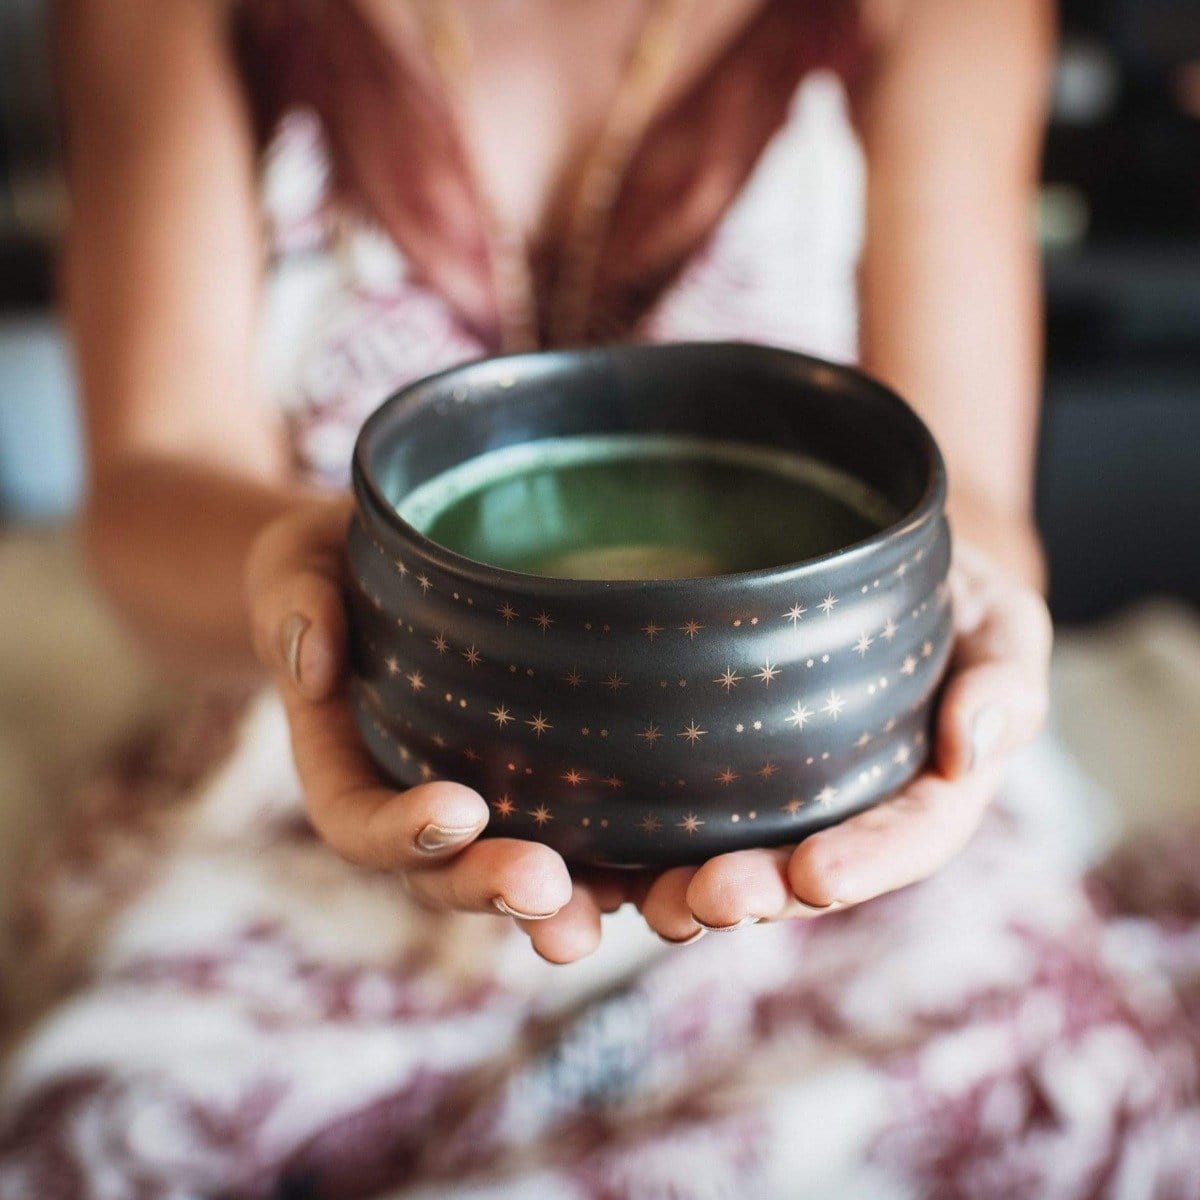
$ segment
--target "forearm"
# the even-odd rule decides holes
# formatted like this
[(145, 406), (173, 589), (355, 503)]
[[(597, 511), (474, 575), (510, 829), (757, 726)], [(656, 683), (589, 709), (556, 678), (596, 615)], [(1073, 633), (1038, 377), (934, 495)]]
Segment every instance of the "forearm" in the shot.
[(245, 563), (252, 542), (265, 525), (306, 495), (299, 487), (269, 483), (190, 460), (149, 454), (127, 458), (94, 481), (82, 526), (85, 550), (93, 573), (122, 618), (152, 653), (170, 669), (211, 678), (250, 678), (259, 672), (252, 650), (243, 583)]
[(280, 423), (255, 394), (255, 333), (262, 248), (255, 192), (254, 146), (240, 84), (226, 50), (225, 5), (184, 0), (73, 0), (64, 6), (59, 39), (67, 172), (72, 204), (62, 279), (86, 417), (91, 489), (82, 527), (87, 555), (101, 584), (136, 631), (171, 663), (212, 673), (240, 674), (252, 669), (241, 576), (248, 549), (258, 530), (295, 498)]
[(1031, 586), (1043, 587), (1044, 575), (1033, 518), (1033, 470), (1041, 371), (1041, 307), (1036, 249), (1027, 222), (1025, 196), (1015, 193), (1008, 197), (966, 196), (924, 207), (916, 200), (878, 198), (863, 266), (863, 361), (867, 369), (892, 385), (916, 407), (932, 428), (946, 456), (949, 481), (949, 515), (956, 535), (974, 542), (1019, 573)]
[(977, 544), (1037, 589), (1044, 585), (1044, 571), (1033, 518), (1033, 482), (1042, 368), (1042, 312), (1039, 259), (1032, 224), (1052, 41), (1052, 14), (1043, 0), (906, 0), (894, 43), (881, 57), (879, 72), (857, 99), (868, 162), (867, 231), (861, 270), (862, 358), (866, 368), (896, 388), (923, 415), (942, 447), (949, 471), (949, 516), (956, 536)]
[[(1038, 271), (1035, 249), (1017, 214), (1000, 212), (981, 218), (949, 214), (945, 221), (897, 213), (894, 222), (877, 213), (874, 236), (884, 241), (878, 253), (869, 254), (864, 279), (864, 308), (872, 316), (864, 329), (864, 366), (904, 394), (930, 424), (946, 456), (949, 481), (948, 512), (954, 534), (979, 546), (1038, 590), (1045, 586), (1045, 572), (1033, 515), (1033, 471), (1041, 358)], [(1023, 206), (1015, 200), (1009, 207), (1019, 214)]]

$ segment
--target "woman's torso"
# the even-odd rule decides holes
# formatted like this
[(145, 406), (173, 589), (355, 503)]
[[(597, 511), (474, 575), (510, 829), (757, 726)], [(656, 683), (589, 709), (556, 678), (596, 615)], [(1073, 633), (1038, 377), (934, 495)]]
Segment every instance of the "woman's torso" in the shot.
[[(835, 358), (853, 358), (856, 345), (855, 269), (860, 233), (862, 165), (848, 116), (847, 91), (866, 59), (856, 5), (843, 0), (740, 0), (727, 6), (666, 0), (573, 6), (571, 23), (550, 26), (544, 0), (498, 5), (385, 5), (382, 0), (344, 0), (317, 6), (244, 0), (238, 39), (264, 137), (270, 137), (265, 193), (276, 240), (264, 350), (267, 387), (290, 410), (300, 466), (334, 483), (343, 480), (350, 442), (363, 417), (392, 389), (455, 361), (507, 348), (502, 261), (494, 253), (495, 216), (526, 243), (534, 342), (734, 337), (780, 343)], [(592, 232), (597, 252), (585, 287), (571, 292), (573, 223), (581, 177), (614, 107), (622, 105), (625, 67), (634, 52), (666, 64), (644, 120), (615, 161), (620, 176)]]

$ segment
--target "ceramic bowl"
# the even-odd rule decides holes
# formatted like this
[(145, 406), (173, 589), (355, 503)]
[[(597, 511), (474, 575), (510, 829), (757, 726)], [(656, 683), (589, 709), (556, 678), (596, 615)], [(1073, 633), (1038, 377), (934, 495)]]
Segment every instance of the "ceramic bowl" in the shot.
[[(790, 843), (891, 796), (918, 772), (926, 758), (932, 710), (949, 653), (951, 633), (944, 465), (929, 431), (897, 396), (858, 371), (777, 349), (743, 344), (700, 343), (562, 351), (477, 361), (416, 383), (387, 400), (361, 430), (352, 464), (357, 511), (349, 536), (353, 700), (362, 737), (382, 772), (400, 786), (449, 777), (478, 789), (493, 809), (487, 833), (540, 840), (575, 862), (626, 866), (694, 862), (736, 848)], [(396, 514), (396, 503), (420, 484), (479, 454), (539, 438), (630, 431), (712, 438), (797, 451), (864, 482), (889, 501), (898, 519), (837, 553), (761, 570), (688, 579), (592, 580), (552, 578), (493, 567), (440, 546)], [(761, 521), (787, 522), (787, 511), (761, 513)]]

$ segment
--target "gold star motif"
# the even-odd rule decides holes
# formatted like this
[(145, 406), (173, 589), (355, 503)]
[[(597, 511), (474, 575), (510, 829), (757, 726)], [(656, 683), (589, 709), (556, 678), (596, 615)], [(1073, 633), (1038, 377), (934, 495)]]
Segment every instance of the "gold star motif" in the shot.
[(853, 648), (859, 653), (860, 657), (864, 657), (874, 640), (863, 631)]
[(814, 712), (801, 702), (797, 702), (792, 711), (786, 719), (787, 723), (791, 724), (798, 730), (802, 730), (812, 717)]
[(397, 659), (393, 656), (385, 659), (385, 665), (390, 676), (397, 676), (400, 672), (400, 665)]
[(473, 747), (469, 747), (463, 750), (463, 756), (469, 761), (474, 762), (478, 761), (480, 757), (477, 751)]
[(647, 742), (648, 745), (653, 748), (656, 743), (662, 736), (660, 729), (655, 724), (650, 724), (636, 736)]
[(535, 822), (539, 828), (540, 828), (554, 819), (547, 807), (543, 804), (537, 808), (529, 811), (528, 814)]
[(508, 794), (504, 794), (497, 800), (492, 802), (492, 806), (501, 819), (507, 819), (515, 810), (516, 806), (512, 801)]
[(917, 665), (917, 659), (910, 655), (905, 658), (905, 659), (900, 669), (902, 674), (908, 676), (912, 676), (915, 672)]
[(695, 834), (701, 826), (705, 825), (705, 821), (697, 817), (696, 814), (689, 812), (682, 820), (677, 823), (677, 827), (681, 829), (690, 836)]
[(845, 702), (836, 691), (831, 691), (828, 700), (821, 710), (823, 712), (834, 720), (837, 720), (845, 705)]
[(794, 629), (807, 609), (798, 603), (796, 603), (784, 614), (784, 618), (790, 620)]
[(534, 619), (544, 635), (554, 623), (552, 617), (543, 609)]
[(442, 631), (439, 631), (436, 637), (430, 641), (439, 654), (445, 654), (449, 648), (449, 644)]
[(779, 669), (774, 666), (769, 659), (768, 659), (761, 670), (754, 675), (754, 678), (763, 682), (764, 686), (768, 686), (780, 673)]
[(934, 652), (933, 642), (925, 641), (921, 649), (921, 656), (926, 659), (932, 656)]
[(756, 771), (756, 774), (765, 779), (770, 779), (778, 770), (777, 766), (771, 762), (766, 763)]
[(708, 731), (700, 729), (694, 719), (686, 729), (680, 732), (677, 736), (688, 739), (690, 745), (694, 747), (701, 737), (705, 736)]
[(727, 767), (715, 777), (715, 781), (727, 786), (737, 780), (738, 776), (736, 772), (733, 771), (731, 767)]
[(828, 617), (839, 600), (830, 592), (818, 607)]
[(545, 732), (553, 728), (540, 710), (533, 719), (527, 719), (525, 723), (530, 726), (532, 730), (538, 738)]
[(393, 564), (402, 578), (406, 577), (408, 573), (408, 569), (405, 563), (399, 558), (393, 559)]
[(502, 616), (507, 626), (510, 623), (519, 616), (518, 611), (510, 604), (506, 602), (496, 611)]
[(584, 682), (583, 678), (576, 668), (573, 666), (571, 672), (563, 679), (573, 688), (577, 688)]
[(424, 688), (425, 684), (420, 672), (414, 671), (406, 676), (414, 693), (418, 692)]
[(432, 779), (435, 773), (429, 763), (422, 763), (419, 769), (419, 772), (423, 780), (428, 781)]
[(473, 643), (468, 650), (462, 652), (462, 656), (473, 669), (483, 660), (481, 655), (477, 650)]
[(662, 633), (664, 627), (659, 626), (650, 620), (641, 630), (652, 642), (659, 633)]
[(427, 593), (433, 586), (428, 577), (424, 574), (421, 574), (416, 578), (422, 589), (423, 593)]
[(620, 674), (614, 671), (608, 676), (604, 682), (605, 686), (615, 693), (622, 687), (627, 686), (626, 682)]
[(898, 629), (898, 625), (893, 619), (889, 618), (881, 631), (881, 636), (886, 640), (890, 642), (894, 637)]
[(623, 781), (615, 775), (611, 775), (602, 779), (601, 782), (614, 790), (619, 790), (623, 785)]
[(514, 720), (506, 706), (502, 704), (495, 709), (490, 711), (489, 715), (493, 717), (501, 729)]
[(572, 768), (566, 772), (561, 776), (562, 780), (572, 786), (577, 786), (586, 780), (586, 776), (577, 770)]
[(689, 639), (694, 640), (696, 636), (705, 626), (693, 619), (686, 622), (679, 627), (680, 631), (690, 638)]
[(803, 799), (798, 798), (792, 798), (787, 803), (782, 806), (782, 810), (790, 815), (794, 816), (804, 805)]
[(638, 824), (638, 828), (644, 833), (648, 835), (653, 835), (660, 831), (662, 827), (660, 820), (651, 814), (647, 814)]
[(836, 789), (828, 785), (814, 797), (815, 802), (819, 804), (822, 808), (828, 808), (836, 797), (838, 793)]
[(726, 671), (719, 677), (714, 680), (714, 682), (724, 687), (727, 693), (741, 681), (743, 677), (736, 675), (727, 664)]
[(856, 748), (862, 748), (869, 744), (872, 739), (870, 733), (865, 730), (856, 740), (854, 744)]

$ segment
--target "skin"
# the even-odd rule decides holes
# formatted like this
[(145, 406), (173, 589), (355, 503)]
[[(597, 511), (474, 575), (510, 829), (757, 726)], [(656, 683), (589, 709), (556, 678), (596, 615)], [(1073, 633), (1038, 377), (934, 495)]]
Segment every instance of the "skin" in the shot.
[[(400, 873), (415, 901), (432, 908), (506, 913), (548, 960), (568, 963), (593, 951), (601, 936), (601, 914), (632, 900), (658, 934), (675, 943), (760, 920), (813, 917), (894, 890), (935, 872), (971, 838), (1011, 753), (1033, 738), (1046, 713), (1050, 629), (1030, 500), (1041, 354), (1037, 262), (1029, 228), (1052, 26), (1047, 0), (879, 0), (868, 11), (876, 49), (872, 71), (851, 100), (868, 162), (867, 237), (860, 274), (864, 365), (910, 398), (936, 432), (950, 464), (957, 640), (928, 770), (896, 799), (790, 848), (744, 851), (638, 878), (575, 877), (552, 849), (511, 839), (476, 840), (490, 813), (472, 789), (440, 780), (398, 794), (378, 778), (359, 743), (340, 687), (346, 655), (341, 548), (350, 499), (307, 492), (290, 474), (280, 423), (255, 396), (252, 361), (261, 264), (253, 150), (244, 98), (225, 50), (222, 5), (215, 0), (71, 0), (60, 38), (73, 217), (63, 276), (85, 401), (92, 473), (83, 537), (94, 572), (128, 622), (167, 663), (192, 675), (247, 679), (270, 671), (286, 705), (295, 756), (313, 824), (334, 850), (356, 864)], [(513, 222), (531, 231), (598, 120), (641, 6), (582, 0), (576, 21), (545, 20), (547, 0), (509, 0), (490, 6), (463, 5), (478, 51), (464, 101), (466, 132), (478, 169)], [(671, 87), (682, 88), (754, 4), (698, 5)], [(529, 102), (527, 92), (570, 101), (562, 106)]]

